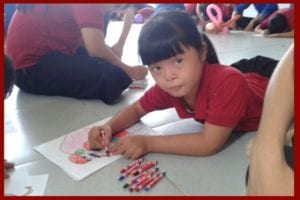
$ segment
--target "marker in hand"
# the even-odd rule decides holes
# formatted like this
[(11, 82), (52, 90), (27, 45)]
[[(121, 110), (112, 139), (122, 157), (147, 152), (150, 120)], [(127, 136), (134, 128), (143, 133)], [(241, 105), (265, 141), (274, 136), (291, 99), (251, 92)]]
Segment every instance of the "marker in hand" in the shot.
[(102, 128), (100, 131), (100, 139), (101, 137), (100, 143), (104, 146), (105, 152), (107, 155), (108, 157), (110, 155), (109, 146), (106, 142), (105, 140), (104, 131)]

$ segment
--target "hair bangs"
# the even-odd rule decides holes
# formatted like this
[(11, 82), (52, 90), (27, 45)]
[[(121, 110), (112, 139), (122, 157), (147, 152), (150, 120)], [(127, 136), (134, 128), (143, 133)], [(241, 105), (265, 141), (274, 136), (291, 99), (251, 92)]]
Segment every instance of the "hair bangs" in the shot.
[(148, 65), (164, 60), (168, 59), (179, 54), (183, 53), (183, 51), (180, 45), (181, 42), (177, 40), (178, 39), (173, 37), (171, 38), (165, 37), (167, 38), (160, 38), (156, 40), (144, 42), (143, 46), (139, 48), (139, 53), (142, 61), (144, 65)]
[(165, 12), (159, 13), (150, 18), (143, 26), (140, 33), (138, 41), (138, 52), (142, 61), (143, 65), (150, 65), (157, 62), (168, 59), (184, 52), (182, 48), (183, 46), (188, 47), (193, 47), (196, 51), (200, 51), (203, 45), (203, 41), (207, 43), (208, 48), (208, 52), (207, 56), (206, 61), (210, 63), (218, 63), (218, 59), (214, 49), (209, 39), (198, 30), (197, 25), (193, 18), (188, 14), (184, 12), (176, 11)]
[(177, 28), (171, 23), (167, 20), (160, 17), (158, 17), (154, 20), (150, 21), (150, 23), (146, 23), (143, 28), (140, 34), (139, 41), (139, 54), (142, 61), (144, 65), (149, 65), (169, 58), (177, 55), (178, 54), (183, 53), (183, 51), (180, 44), (184, 44), (184, 37), (182, 37), (181, 31), (176, 30)]

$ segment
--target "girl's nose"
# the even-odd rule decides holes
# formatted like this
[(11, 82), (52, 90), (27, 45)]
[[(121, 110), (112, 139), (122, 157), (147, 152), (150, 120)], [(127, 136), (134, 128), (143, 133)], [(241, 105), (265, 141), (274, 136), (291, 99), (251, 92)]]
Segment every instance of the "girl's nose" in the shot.
[(166, 67), (164, 72), (164, 76), (167, 81), (171, 81), (175, 79), (177, 78), (175, 77), (177, 77), (175, 72), (173, 72), (175, 71), (170, 68), (172, 67)]

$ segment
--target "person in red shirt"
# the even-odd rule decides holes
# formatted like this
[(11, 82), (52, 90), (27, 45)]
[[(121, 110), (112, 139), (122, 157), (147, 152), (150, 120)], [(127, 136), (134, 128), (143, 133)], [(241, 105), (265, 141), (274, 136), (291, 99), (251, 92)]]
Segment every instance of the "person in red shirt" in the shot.
[[(104, 42), (109, 15), (113, 10), (120, 9), (125, 4), (18, 4), (7, 33), (6, 50), (12, 61), (16, 71), (16, 85), (24, 91), (35, 94), (67, 96), (70, 97), (84, 99), (99, 99), (108, 104), (113, 103), (132, 82), (132, 79), (138, 80), (144, 79), (147, 74), (147, 68), (143, 66), (129, 66), (122, 62), (121, 59), (123, 48), (133, 20), (133, 12), (128, 11), (126, 15), (122, 32), (119, 39), (115, 45), (110, 47)], [(83, 49), (79, 54), (78, 49)]]
[[(211, 22), (211, 20), (208, 15), (207, 12), (207, 7), (211, 4), (206, 4), (200, 3), (202, 4), (197, 3), (199, 4), (196, 4), (196, 12), (198, 19), (198, 23), (202, 28), (202, 30), (205, 30), (205, 25), (206, 27), (207, 23)], [(216, 5), (220, 8), (222, 15), (222, 23), (225, 22), (226, 22), (231, 19), (231, 16), (235, 6), (235, 4), (214, 4)], [(216, 16), (216, 12), (214, 15)], [(214, 14), (214, 11), (213, 12)]]
[(92, 127), (89, 133), (89, 143), (91, 148), (97, 149), (102, 148), (99, 132), (104, 131), (104, 139), (107, 144), (113, 135), (133, 125), (145, 115), (150, 112), (174, 107), (180, 118), (193, 118), (204, 125), (203, 129), (196, 133), (186, 133), (163, 136), (143, 136), (139, 135), (122, 137), (112, 148), (112, 152), (123, 155), (127, 158), (134, 159), (151, 152), (201, 156), (213, 155), (221, 149), (233, 132), (244, 132), (257, 130), (260, 119), (265, 90), (268, 83), (268, 78), (254, 72), (243, 73), (235, 68), (219, 64), (216, 53), (209, 39), (198, 30), (196, 23), (188, 13), (175, 11), (160, 13), (151, 18), (142, 28), (138, 42), (141, 60), (148, 68), (156, 83), (153, 87), (148, 90), (140, 99), (124, 109), (103, 125)]
[(255, 32), (261, 34), (265, 37), (273, 37), (271, 38), (278, 37), (294, 37), (294, 9), (292, 8), (284, 8), (277, 11), (264, 20), (260, 25), (255, 28)]

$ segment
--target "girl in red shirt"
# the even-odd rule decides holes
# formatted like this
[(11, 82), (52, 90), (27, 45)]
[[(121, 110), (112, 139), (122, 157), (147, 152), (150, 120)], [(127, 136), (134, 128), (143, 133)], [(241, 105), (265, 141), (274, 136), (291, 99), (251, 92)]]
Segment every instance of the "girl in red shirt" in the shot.
[[(152, 18), (143, 26), (139, 38), (139, 52), (142, 62), (147, 66), (157, 84), (151, 88), (137, 101), (123, 110), (102, 126), (94, 126), (89, 133), (89, 143), (92, 148), (97, 149), (102, 148), (101, 143), (109, 143), (113, 135), (133, 125), (149, 112), (174, 107), (181, 118), (193, 118), (200, 123), (204, 124), (203, 129), (195, 133), (185, 133), (173, 135), (157, 136), (145, 136), (139, 135), (122, 137), (112, 148), (112, 152), (123, 155), (127, 158), (134, 159), (150, 152), (203, 156), (214, 154), (221, 149), (233, 131), (243, 132), (256, 130), (260, 119), (263, 99), (268, 78), (252, 72), (243, 73), (235, 68), (219, 64), (216, 53), (209, 39), (199, 31), (195, 22), (189, 14), (183, 12), (176, 11), (159, 13)], [(104, 141), (99, 135), (100, 131), (104, 132)]]

